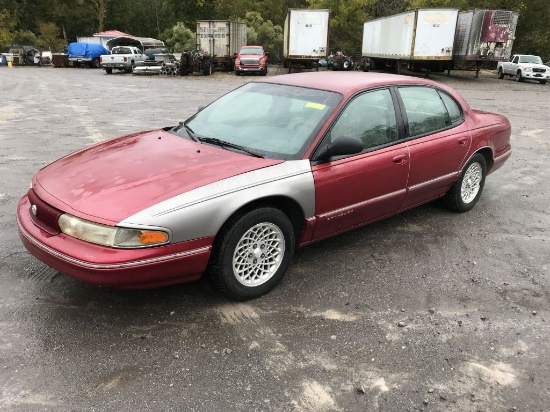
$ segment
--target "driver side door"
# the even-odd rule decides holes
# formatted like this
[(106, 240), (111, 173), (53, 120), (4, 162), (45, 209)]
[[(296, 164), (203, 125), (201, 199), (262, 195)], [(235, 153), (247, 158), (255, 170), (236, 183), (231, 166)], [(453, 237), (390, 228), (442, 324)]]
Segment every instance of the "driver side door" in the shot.
[(366, 92), (354, 97), (344, 109), (325, 137), (330, 142), (342, 136), (357, 137), (363, 141), (364, 150), (359, 154), (331, 159), (326, 162), (312, 166), (316, 192), (316, 223), (312, 240), (321, 239), (381, 218), (396, 212), (406, 195), (406, 187), (409, 170), (409, 150), (406, 142), (400, 140), (401, 130), (400, 124), (397, 120), (395, 99), (389, 89), (380, 89)]

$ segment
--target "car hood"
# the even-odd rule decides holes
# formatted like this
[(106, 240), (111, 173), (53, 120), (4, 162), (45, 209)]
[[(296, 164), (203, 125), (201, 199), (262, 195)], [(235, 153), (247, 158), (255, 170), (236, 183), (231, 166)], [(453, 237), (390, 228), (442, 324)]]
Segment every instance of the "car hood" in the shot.
[(144, 209), (187, 191), (243, 173), (280, 163), (281, 160), (262, 159), (229, 151), (216, 147), (198, 143), (162, 130), (157, 130), (127, 136), (104, 142), (69, 155), (45, 167), (33, 177), (33, 188), (40, 198), (58, 209), (83, 218), (106, 224), (115, 224)]

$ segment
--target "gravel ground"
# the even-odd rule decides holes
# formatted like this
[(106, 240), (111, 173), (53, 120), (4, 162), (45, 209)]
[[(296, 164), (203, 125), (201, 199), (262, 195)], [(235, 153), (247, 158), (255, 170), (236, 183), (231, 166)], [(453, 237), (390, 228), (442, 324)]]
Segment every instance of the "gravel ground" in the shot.
[[(12, 411), (134, 411), (138, 410), (191, 411), (550, 411), (550, 280), (549, 275), (550, 122), (550, 85), (499, 79), (491, 72), (482, 72), (479, 80), (466, 71), (431, 77), (457, 89), (474, 108), (501, 113), (509, 117), (513, 127), (513, 156), (503, 168), (488, 177), (482, 198), (471, 212), (457, 215), (433, 203), (297, 251), (293, 264), (283, 282), (269, 295), (246, 303), (235, 303), (220, 296), (204, 281), (153, 290), (122, 291), (85, 285), (53, 271), (28, 254), (19, 241), (15, 220), (15, 205), (27, 189), (31, 176), (41, 167), (74, 150), (122, 134), (175, 124), (222, 94), (255, 77), (216, 73), (210, 77), (143, 77), (85, 69), (23, 68), (0, 68), (0, 226), (0, 345), (0, 409)], [(284, 69), (270, 66), (270, 76)]]

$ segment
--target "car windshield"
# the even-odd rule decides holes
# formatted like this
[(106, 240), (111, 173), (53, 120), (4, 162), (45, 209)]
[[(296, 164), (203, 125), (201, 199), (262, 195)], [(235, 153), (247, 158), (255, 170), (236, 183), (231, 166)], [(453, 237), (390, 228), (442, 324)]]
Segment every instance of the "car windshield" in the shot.
[(338, 93), (315, 89), (269, 83), (251, 82), (223, 96), (174, 129), (173, 132), (185, 137), (189, 136), (189, 130), (197, 139), (212, 138), (238, 146), (268, 158), (287, 160), (301, 159), (311, 142), (331, 113), (343, 97)]
[(542, 64), (542, 59), (538, 56), (521, 56), (519, 62), (521, 63), (525, 63)]
[(263, 55), (263, 53), (262, 49), (256, 48), (242, 48), (239, 54), (252, 55)]

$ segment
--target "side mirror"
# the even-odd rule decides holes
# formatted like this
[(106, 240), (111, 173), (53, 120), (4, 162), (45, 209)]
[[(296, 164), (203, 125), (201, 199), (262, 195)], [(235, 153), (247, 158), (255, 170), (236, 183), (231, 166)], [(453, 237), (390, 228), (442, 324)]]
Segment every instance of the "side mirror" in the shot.
[(322, 147), (318, 153), (315, 157), (316, 160), (327, 160), (335, 156), (351, 155), (352, 154), (360, 153), (364, 148), (363, 142), (359, 139), (354, 137), (348, 136), (341, 136), (331, 143)]

